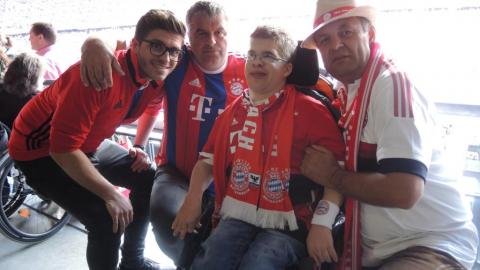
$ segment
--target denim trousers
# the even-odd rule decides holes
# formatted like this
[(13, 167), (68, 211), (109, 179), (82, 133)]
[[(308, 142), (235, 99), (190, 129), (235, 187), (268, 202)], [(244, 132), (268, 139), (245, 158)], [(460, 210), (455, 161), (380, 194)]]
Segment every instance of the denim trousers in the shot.
[(259, 270), (273, 270), (284, 269), (298, 262), (300, 258), (306, 257), (307, 253), (305, 245), (292, 237), (273, 229), (263, 229), (236, 219), (229, 218), (221, 220), (210, 236), (202, 245), (201, 249), (193, 261), (192, 270), (202, 270), (206, 269), (213, 270), (235, 270), (233, 269), (246, 270), (252, 269)]
[[(104, 201), (96, 195), (78, 184), (65, 173), (50, 156), (30, 161), (15, 161), (16, 164), (26, 176), (28, 184), (43, 196), (55, 202), (74, 216), (85, 226), (88, 232), (88, 241), (86, 255), (89, 268), (93, 270), (110, 270), (117, 269), (119, 250), (121, 242), (121, 234), (112, 232), (112, 219), (108, 212)], [(134, 211), (133, 220), (125, 230), (122, 248), (122, 266), (134, 267), (143, 265), (144, 259), (143, 254), (145, 237), (148, 229), (150, 194), (153, 183), (154, 171), (153, 167), (145, 171), (138, 173), (133, 172), (130, 167), (133, 161), (126, 149), (106, 139), (93, 154), (89, 155), (90, 160), (102, 175), (112, 184), (130, 189), (129, 197)]]

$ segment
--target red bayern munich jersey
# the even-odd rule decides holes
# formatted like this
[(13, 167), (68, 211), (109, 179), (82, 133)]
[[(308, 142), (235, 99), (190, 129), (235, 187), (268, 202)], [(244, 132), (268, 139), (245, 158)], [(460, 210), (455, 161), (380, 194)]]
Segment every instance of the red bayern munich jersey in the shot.
[(72, 66), (58, 79), (41, 93), (33, 98), (21, 111), (15, 121), (9, 144), (9, 152), (13, 159), (22, 161), (35, 159), (48, 156), (50, 152), (70, 152), (79, 149), (86, 153), (94, 152), (103, 140), (112, 136), (119, 125), (132, 122), (138, 118), (144, 112), (155, 116), (161, 108), (161, 98), (163, 91), (160, 82), (153, 81), (148, 84), (132, 113), (126, 119), (134, 94), (140, 88), (149, 82), (140, 78), (138, 74), (138, 63), (135, 53), (130, 50), (117, 52), (117, 57), (123, 69), (128, 71), (125, 76), (121, 76), (117, 73), (113, 72), (113, 87), (103, 91), (96, 91), (91, 87), (85, 87), (80, 79), (80, 64), (78, 63)]
[(205, 72), (194, 62), (191, 51), (185, 47), (186, 52), (184, 57), (172, 74), (168, 76), (164, 83), (166, 98), (164, 105), (165, 113), (165, 128), (160, 152), (157, 156), (157, 163), (173, 165), (189, 178), (201, 150), (206, 142), (217, 116), (223, 109), (240, 95), (247, 87), (244, 70), (246, 62), (242, 56), (229, 53), (226, 67), (221, 73), (211, 74)]

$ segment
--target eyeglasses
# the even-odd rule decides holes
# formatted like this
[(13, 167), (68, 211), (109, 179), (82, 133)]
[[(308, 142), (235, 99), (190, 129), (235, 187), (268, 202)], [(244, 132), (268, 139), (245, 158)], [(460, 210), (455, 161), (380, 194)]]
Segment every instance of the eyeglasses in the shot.
[(179, 62), (183, 55), (183, 50), (173, 47), (166, 47), (166, 46), (163, 42), (156, 40), (155, 41), (149, 40), (145, 40), (145, 39), (141, 41), (148, 43), (150, 47), (150, 51), (152, 55), (159, 56), (163, 56), (167, 51), (171, 61)]
[(280, 61), (284, 62), (288, 62), (287, 60), (277, 57), (271, 53), (267, 52), (258, 55), (254, 52), (250, 51), (247, 55), (247, 60), (248, 62), (252, 62), (256, 60), (258, 57), (259, 61), (260, 61), (264, 63), (272, 63)]

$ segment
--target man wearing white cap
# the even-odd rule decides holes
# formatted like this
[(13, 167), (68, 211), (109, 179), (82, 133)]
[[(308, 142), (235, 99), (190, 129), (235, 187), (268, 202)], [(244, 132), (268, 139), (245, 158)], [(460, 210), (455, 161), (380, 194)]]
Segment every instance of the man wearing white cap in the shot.
[(392, 62), (386, 59), (375, 41), (374, 8), (351, 0), (318, 0), (314, 28), (302, 45), (308, 48), (316, 48), (320, 51), (326, 70), (345, 85), (345, 90), (338, 93), (342, 107), (342, 116), (339, 123), (345, 130), (346, 152), (346, 170), (341, 169), (330, 152), (322, 147), (313, 146), (307, 149), (302, 165), (302, 173), (320, 184), (334, 189), (348, 197), (346, 204), (346, 224), (344, 250), (340, 265), (341, 269), (359, 269), (363, 267), (370, 269), (470, 269), (474, 262), (478, 240), (477, 232), (472, 222), (472, 213), (456, 186), (456, 181), (437, 176), (432, 169), (427, 176), (431, 155), (431, 139), (434, 129), (432, 113), (433, 107), (426, 97), (414, 86), (405, 73), (398, 70)]

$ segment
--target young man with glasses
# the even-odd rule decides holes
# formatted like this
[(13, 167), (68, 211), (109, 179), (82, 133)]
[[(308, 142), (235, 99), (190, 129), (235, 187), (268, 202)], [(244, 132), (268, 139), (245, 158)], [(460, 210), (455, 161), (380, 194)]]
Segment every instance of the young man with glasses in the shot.
[(175, 48), (168, 48), (164, 43), (159, 40), (151, 40), (143, 39), (142, 42), (145, 42), (149, 44), (151, 54), (157, 56), (162, 56), (167, 53), (172, 61), (177, 62), (179, 62), (183, 55), (183, 51), (181, 49)]
[[(318, 143), (333, 151), (338, 160), (343, 160), (344, 144), (339, 130), (332, 115), (321, 102), (296, 90), (295, 86), (285, 83), (292, 70), (292, 58), (296, 44), (282, 29), (264, 26), (257, 28), (252, 34), (245, 71), (249, 88), (219, 116), (191, 176), (188, 194), (173, 224), (174, 234), (181, 238), (198, 227), (203, 193), (214, 179), (215, 193), (215, 217), (220, 218), (219, 224), (202, 246), (192, 265), (192, 269), (283, 269), (296, 263), (308, 253), (318, 264), (324, 261), (336, 261), (337, 255), (333, 246), (331, 228), (343, 198), (332, 190), (322, 188), (300, 174), (299, 168), (306, 146)], [(311, 125), (315, 118), (322, 125)]]
[[(185, 26), (172, 12), (164, 10), (150, 10), (138, 21), (130, 50), (116, 52), (120, 66), (127, 71), (126, 77), (114, 74), (111, 87), (102, 93), (87, 89), (80, 81), (80, 64), (74, 65), (49, 87), (26, 105), (15, 122), (9, 145), (9, 152), (16, 164), (27, 176), (27, 183), (39, 193), (52, 200), (72, 214), (85, 225), (88, 231), (87, 260), (90, 269), (107, 270), (117, 269), (120, 241), (124, 232), (120, 269), (159, 269), (158, 265), (144, 258), (144, 241), (148, 227), (150, 195), (153, 182), (154, 170), (144, 158), (146, 154), (139, 149), (131, 149), (130, 153), (120, 146), (106, 139), (112, 136), (119, 125), (132, 122), (138, 118), (148, 118), (158, 114), (165, 78), (175, 67), (182, 55), (181, 50), (185, 34)], [(131, 192), (128, 200), (113, 185), (127, 187)]]
[[(172, 236), (172, 222), (187, 192), (191, 173), (200, 152), (206, 141), (217, 115), (247, 88), (244, 71), (245, 61), (241, 56), (227, 52), (227, 17), (223, 8), (217, 3), (209, 1), (198, 1), (191, 6), (187, 13), (187, 26), (190, 45), (183, 48), (184, 56), (177, 67), (165, 81), (164, 86), (165, 92), (164, 105), (165, 113), (162, 145), (157, 157), (158, 167), (151, 198), (151, 220), (158, 245), (178, 266), (187, 268), (200, 242), (208, 233), (209, 214), (204, 216), (204, 226), (201, 234), (192, 234), (184, 241)], [(111, 80), (111, 62), (117, 68), (116, 62), (101, 41), (91, 38), (83, 47), (82, 63), (85, 68), (83, 73), (84, 81), (98, 88), (105, 88)], [(144, 134), (154, 125), (155, 117), (146, 122), (140, 121), (135, 144), (146, 145), (147, 137), (137, 135)], [(213, 202), (213, 186), (205, 197), (204, 204)]]

